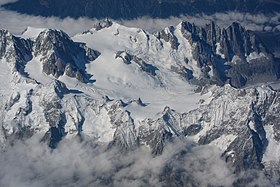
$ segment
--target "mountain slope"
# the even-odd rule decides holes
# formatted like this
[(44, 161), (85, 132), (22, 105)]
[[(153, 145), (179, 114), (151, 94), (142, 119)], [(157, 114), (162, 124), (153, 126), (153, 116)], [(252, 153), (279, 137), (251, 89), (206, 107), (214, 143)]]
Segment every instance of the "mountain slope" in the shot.
[(213, 23), (202, 28), (188, 22), (183, 22), (175, 27), (169, 27), (160, 32), (156, 33), (152, 35), (140, 29), (129, 30), (129, 43), (126, 38), (128, 37), (126, 31), (122, 31), (123, 27), (119, 26), (115, 23), (107, 28), (106, 26), (103, 30), (95, 29), (91, 30), (80, 35), (74, 36), (74, 39), (84, 42), (89, 42), (98, 43), (97, 47), (102, 46), (105, 40), (105, 45), (110, 45), (114, 41), (122, 41), (122, 44), (118, 43), (117, 45), (106, 46), (106, 49), (115, 46), (116, 56), (118, 58), (124, 55), (129, 59), (140, 59), (146, 62), (153, 62), (156, 68), (167, 68), (193, 83), (201, 84), (208, 83), (212, 83), (221, 85), (228, 81), (233, 87), (241, 87), (247, 84), (275, 80), (278, 78), (279, 63), (275, 60), (273, 55), (256, 35), (252, 32), (246, 30), (237, 23), (234, 23), (226, 29), (222, 29)]

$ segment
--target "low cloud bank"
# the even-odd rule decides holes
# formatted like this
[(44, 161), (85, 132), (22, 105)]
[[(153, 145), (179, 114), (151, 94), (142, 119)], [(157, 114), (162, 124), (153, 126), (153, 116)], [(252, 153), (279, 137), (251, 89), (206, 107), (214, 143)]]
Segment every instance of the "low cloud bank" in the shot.
[(49, 149), (46, 144), (39, 143), (39, 138), (34, 137), (24, 142), (18, 142), (13, 146), (8, 148), (0, 154), (0, 186), (27, 186), (32, 187), (43, 186), (165, 186), (174, 183), (179, 183), (203, 186), (210, 184), (215, 186), (220, 185), (230, 186), (233, 182), (234, 177), (231, 170), (227, 166), (224, 161), (220, 159), (220, 152), (212, 147), (208, 146), (195, 146), (188, 142), (184, 141), (179, 141), (168, 145), (161, 156), (153, 157), (150, 153), (150, 149), (142, 147), (137, 150), (125, 153), (120, 153), (118, 149), (107, 150), (106, 146), (98, 145), (93, 142), (80, 142), (75, 139), (69, 140), (63, 140), (55, 150)]
[(121, 20), (120, 23), (129, 26), (142, 28), (151, 32), (157, 31), (162, 29), (168, 26), (172, 25), (174, 26), (178, 24), (182, 21), (188, 21), (195, 24), (199, 26), (204, 26), (210, 22), (213, 21), (223, 28), (227, 27), (234, 22), (239, 22), (247, 29), (255, 31), (263, 31), (280, 32), (280, 14), (276, 13), (268, 16), (263, 14), (258, 14), (256, 15), (247, 13), (231, 12), (225, 13), (216, 13), (211, 15), (199, 14), (195, 16), (190, 16), (186, 15), (178, 17), (171, 17), (168, 19), (153, 19), (146, 17), (144, 17), (128, 21), (129, 20)]
[(106, 145), (99, 145), (95, 142), (91, 141), (87, 141), (81, 142), (76, 139), (66, 139), (61, 142), (56, 150), (52, 150), (44, 143), (40, 143), (40, 138), (35, 136), (24, 142), (19, 141), (0, 154), (0, 186), (14, 187), (18, 186), (27, 187), (68, 186), (66, 187), (77, 186), (119, 186), (123, 187), (130, 186), (136, 187), (145, 186), (228, 186), (247, 184), (245, 186), (253, 186), (257, 184), (261, 186), (271, 186), (271, 184), (264, 176), (261, 172), (254, 171), (245, 173), (240, 176), (233, 175), (233, 170), (220, 158), (221, 152), (212, 146), (198, 146), (186, 140), (178, 140), (168, 144), (167, 145), (162, 155), (156, 157), (152, 156), (148, 148), (143, 146), (136, 150), (124, 153), (115, 148), (108, 150)]
[[(271, 31), (275, 32), (280, 30), (280, 13), (274, 13), (273, 15), (255, 14), (244, 13), (234, 12), (229, 12), (225, 13), (218, 13), (210, 15), (200, 14), (193, 16), (183, 15), (179, 17), (171, 17), (167, 19), (155, 19), (147, 17), (142, 17), (137, 19), (131, 20), (114, 20), (117, 22), (126, 26), (133, 27), (138, 27), (151, 32), (159, 31), (168, 26), (172, 25), (174, 26), (178, 24), (182, 21), (187, 21), (195, 23), (196, 25), (203, 26), (211, 21), (215, 21), (219, 25), (222, 27), (227, 27), (233, 22), (239, 22), (248, 29), (256, 31)], [(0, 8), (0, 28), (8, 29), (10, 31), (15, 34), (20, 34), (28, 26), (42, 28), (50, 28), (61, 29), (68, 33), (71, 36), (89, 29), (92, 28), (95, 23), (99, 22), (99, 20), (86, 18), (81, 18), (77, 19), (69, 18), (62, 19), (55, 17), (48, 17), (34, 16), (22, 14)], [(0, 0), (0, 5), (9, 2), (16, 0)]]
[(14, 34), (18, 35), (22, 33), (28, 26), (39, 28), (48, 28), (59, 29), (63, 30), (71, 36), (75, 34), (80, 33), (93, 27), (94, 23), (98, 22), (96, 21), (98, 20), (83, 18), (78, 19), (68, 18), (62, 19), (54, 17), (44, 18), (45, 17), (24, 15), (10, 11), (5, 11), (7, 10), (0, 9), (0, 29), (6, 29), (13, 33)]

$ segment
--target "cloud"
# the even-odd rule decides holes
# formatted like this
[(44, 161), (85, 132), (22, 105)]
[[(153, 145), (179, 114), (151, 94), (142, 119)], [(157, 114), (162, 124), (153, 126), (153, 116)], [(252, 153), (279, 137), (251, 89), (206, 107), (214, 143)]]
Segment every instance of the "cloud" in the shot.
[(135, 187), (142, 186), (173, 186), (176, 184), (180, 186), (233, 186), (234, 183), (237, 186), (271, 186), (270, 182), (261, 171), (248, 171), (237, 175), (233, 173), (233, 169), (228, 167), (226, 163), (220, 157), (221, 153), (217, 148), (207, 145), (199, 146), (187, 140), (174, 140), (174, 142), (166, 144), (163, 154), (155, 157), (151, 155), (150, 149), (145, 146), (140, 147), (136, 150), (127, 152), (121, 152), (116, 147), (108, 150), (106, 145), (101, 145), (96, 142), (89, 140), (81, 142), (77, 139), (64, 139), (55, 150), (51, 150), (46, 144), (39, 142), (41, 135), (37, 135), (23, 142), (19, 141), (12, 146), (6, 148), (0, 155), (0, 186), (15, 187), (20, 186), (27, 187), (68, 186), (66, 187), (77, 186), (123, 186), (121, 187), (131, 186)]
[[(29, 186), (33, 187), (40, 186), (137, 186), (162, 186), (174, 181), (174, 176), (180, 171), (181, 176), (192, 178), (195, 182), (201, 186), (208, 184), (217, 185), (230, 185), (233, 181), (232, 171), (227, 167), (224, 161), (219, 158), (220, 152), (212, 147), (208, 146), (195, 146), (189, 142), (185, 141), (178, 141), (167, 146), (165, 151), (161, 156), (153, 157), (147, 147), (141, 147), (137, 150), (125, 153), (120, 153), (118, 149), (106, 150), (106, 146), (102, 145), (98, 145), (94, 142), (80, 142), (75, 139), (66, 139), (62, 141), (57, 149), (51, 151), (45, 144), (39, 143), (38, 135), (24, 142), (18, 142), (1, 153), (0, 158), (0, 186), (16, 187), (17, 186)], [(191, 181), (180, 181), (184, 183)]]
[[(192, 22), (199, 26), (203, 26), (211, 21), (215, 21), (216, 23), (222, 27), (226, 27), (235, 21), (239, 22), (248, 29), (256, 31), (272, 31), (279, 30), (280, 24), (280, 13), (275, 13), (272, 15), (256, 14), (256, 15), (247, 13), (231, 12), (225, 13), (218, 13), (210, 15), (200, 14), (193, 16), (183, 15), (179, 17), (171, 17), (167, 19), (155, 19), (148, 17), (142, 17), (137, 19), (131, 20), (114, 20), (117, 22), (126, 26), (133, 27), (138, 27), (151, 32), (159, 31), (168, 26), (175, 25), (179, 24), (182, 20)], [(69, 18), (62, 19), (55, 17), (50, 17), (32, 16), (18, 13), (0, 8), (0, 28), (4, 28), (10, 31), (15, 34), (20, 34), (27, 26), (43, 28), (52, 28), (61, 29), (68, 33), (71, 37), (75, 34), (80, 33), (93, 27), (93, 25), (99, 21), (99, 20), (87, 18), (81, 18), (77, 19)], [(10, 2), (9, 0), (0, 0), (0, 5), (5, 3)]]
[(234, 22), (238, 22), (242, 25), (247, 29), (255, 31), (275, 31), (280, 25), (280, 14), (276, 13), (272, 15), (256, 14), (243, 13), (235, 12), (228, 12), (224, 13), (216, 13), (211, 15), (199, 14), (193, 16), (183, 15), (179, 17), (171, 17), (167, 19), (153, 19), (148, 17), (144, 17), (132, 20), (120, 20), (119, 22), (125, 25), (134, 27), (138, 27), (142, 28), (151, 32), (160, 30), (170, 25), (174, 26), (178, 24), (182, 21), (188, 21), (195, 24), (199, 26), (204, 26), (210, 22), (215, 21), (220, 27), (225, 28)]
[(93, 27), (94, 23), (98, 21), (94, 19), (81, 18), (79, 19), (68, 18), (62, 19), (54, 17), (45, 18), (45, 17), (25, 15), (10, 11), (5, 11), (7, 10), (0, 9), (0, 28), (6, 29), (13, 33), (14, 34), (21, 34), (28, 26), (40, 28), (51, 28), (64, 30), (66, 32), (70, 35), (73, 35), (77, 33), (80, 33)]
[(18, 0), (0, 0), (0, 5), (4, 5), (4, 4), (16, 2)]

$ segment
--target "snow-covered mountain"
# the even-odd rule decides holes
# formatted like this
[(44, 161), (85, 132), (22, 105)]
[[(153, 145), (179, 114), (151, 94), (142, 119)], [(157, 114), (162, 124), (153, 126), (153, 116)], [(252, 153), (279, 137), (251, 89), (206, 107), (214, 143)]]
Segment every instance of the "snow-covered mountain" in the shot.
[(221, 152), (221, 157), (238, 173), (253, 169), (262, 170), (270, 179), (279, 177), (278, 167), (280, 151), (278, 122), (280, 118), (278, 108), (280, 95), (277, 89), (277, 84), (267, 83), (278, 79), (278, 64), (270, 52), (254, 33), (246, 30), (237, 23), (233, 23), (230, 27), (223, 29), (212, 23), (202, 28), (188, 22), (183, 22), (175, 27), (169, 27), (160, 32), (151, 34), (141, 29), (123, 26), (105, 19), (91, 29), (70, 38), (67, 34), (60, 30), (28, 28), (19, 36), (14, 36), (6, 30), (0, 30), (1, 100), (1, 113), (0, 144), (3, 150), (18, 139), (25, 140), (35, 135), (40, 137), (41, 143), (46, 142), (52, 148), (56, 148), (61, 140), (78, 137), (85, 141), (92, 140), (107, 145), (108, 149), (115, 147), (125, 152), (144, 146), (149, 148), (153, 155), (160, 155), (164, 152), (166, 144), (178, 139), (191, 141), (198, 145), (209, 145), (217, 147)]

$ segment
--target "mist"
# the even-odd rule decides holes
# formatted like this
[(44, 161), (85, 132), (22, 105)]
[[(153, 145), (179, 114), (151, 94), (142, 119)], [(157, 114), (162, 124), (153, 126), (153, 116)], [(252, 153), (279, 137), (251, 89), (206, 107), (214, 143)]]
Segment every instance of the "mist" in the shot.
[[(182, 182), (194, 185), (204, 186), (208, 184), (216, 186), (220, 185), (229, 186), (233, 183), (234, 176), (232, 175), (232, 171), (220, 157), (220, 152), (212, 146), (197, 146), (190, 142), (181, 140), (167, 145), (162, 155), (158, 156), (152, 156), (149, 148), (142, 146), (138, 149), (133, 151), (123, 152), (116, 148), (108, 150), (106, 145), (101, 145), (89, 140), (81, 143), (78, 139), (64, 139), (55, 150), (50, 149), (45, 143), (40, 143), (40, 137), (37, 135), (25, 141), (19, 141), (12, 146), (7, 147), (0, 155), (0, 186), (7, 186), (11, 187), (22, 186), (29, 186), (34, 187), (43, 186), (165, 186), (172, 182)], [(179, 173), (183, 178), (174, 180)]]
[(153, 19), (148, 17), (144, 17), (132, 20), (116, 20), (124, 25), (134, 27), (139, 27), (150, 32), (155, 32), (163, 29), (169, 26), (175, 26), (182, 21), (186, 21), (194, 23), (198, 26), (204, 26), (212, 21), (213, 21), (222, 28), (226, 28), (234, 22), (238, 22), (248, 30), (256, 31), (260, 31), (279, 32), (280, 30), (280, 14), (276, 13), (271, 16), (267, 16), (263, 14), (259, 14), (255, 15), (247, 13), (231, 12), (225, 13), (218, 13), (210, 15), (200, 14), (193, 16), (183, 15), (179, 17), (171, 17), (168, 19)]
[(150, 148), (143, 145), (135, 150), (125, 151), (116, 147), (108, 149), (107, 144), (101, 144), (90, 139), (81, 142), (79, 138), (66, 139), (62, 140), (56, 149), (49, 148), (47, 144), (40, 142), (42, 135), (37, 134), (25, 141), (18, 140), (1, 151), (0, 158), (0, 186), (11, 187), (36, 187), (63, 186), (67, 187), (102, 186), (130, 187), (151, 186), (238, 186), (246, 185), (247, 186), (272, 186), (272, 184), (261, 171), (248, 171), (238, 174), (234, 174), (234, 168), (231, 168), (221, 157), (221, 151), (214, 147), (209, 145), (198, 145), (186, 139), (176, 139), (172, 142), (167, 143), (162, 155), (156, 156), (152, 155)]
[[(188, 21), (195, 24), (199, 26), (203, 26), (211, 21), (215, 21), (218, 25), (224, 28), (229, 26), (233, 22), (239, 22), (247, 29), (255, 31), (267, 31), (276, 32), (280, 31), (280, 13), (275, 13), (272, 15), (267, 16), (263, 14), (257, 14), (255, 15), (246, 13), (232, 12), (228, 12), (226, 13), (218, 13), (210, 15), (198, 14), (194, 16), (183, 15), (179, 17), (171, 17), (167, 19), (156, 19), (148, 17), (142, 17), (137, 19), (131, 20), (113, 20), (119, 23), (129, 27), (136, 27), (141, 28), (149, 32), (154, 32), (159, 31), (169, 26), (175, 26), (182, 21)], [(29, 26), (39, 28), (48, 28), (59, 29), (63, 30), (71, 36), (72, 36), (78, 33), (81, 33), (93, 27), (95, 23), (99, 22), (101, 20), (86, 18), (78, 18), (80, 19), (67, 18), (63, 19), (55, 17), (49, 17), (33, 16), (10, 11), (0, 8), (0, 28), (8, 30), (14, 34), (19, 35)], [(8, 2), (12, 2), (16, 0), (0, 0), (0, 5), (4, 4)]]

